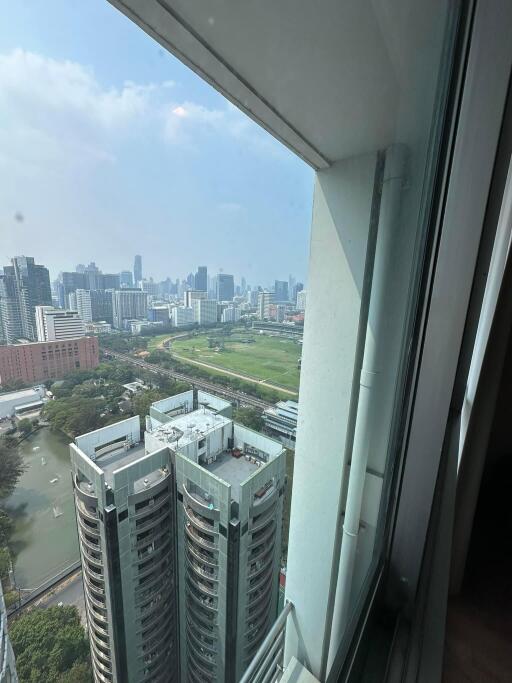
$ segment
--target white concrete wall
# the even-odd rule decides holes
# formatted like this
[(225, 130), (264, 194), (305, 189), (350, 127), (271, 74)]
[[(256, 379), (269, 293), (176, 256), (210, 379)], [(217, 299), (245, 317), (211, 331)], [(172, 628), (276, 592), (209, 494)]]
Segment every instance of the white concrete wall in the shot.
[(129, 441), (137, 444), (140, 440), (140, 423), (138, 415), (119, 422), (88, 433), (84, 435), (76, 437), (75, 442), (77, 447), (91, 459), (95, 460), (95, 449), (105, 444), (120, 438), (125, 437)]
[[(361, 297), (377, 155), (371, 154), (334, 164), (330, 169), (318, 173), (315, 187), (308, 287), (308, 298), (316, 304), (309, 307), (305, 323), (300, 392), (300, 409), (298, 423), (290, 529), (286, 597), (295, 604), (294, 618), (287, 621), (285, 660), (295, 654), (319, 678), (323, 656), (329, 642), (329, 600), (337, 559), (334, 552), (344, 471), (345, 448), (354, 374), (361, 307)], [(338, 294), (333, 305), (332, 291)]]

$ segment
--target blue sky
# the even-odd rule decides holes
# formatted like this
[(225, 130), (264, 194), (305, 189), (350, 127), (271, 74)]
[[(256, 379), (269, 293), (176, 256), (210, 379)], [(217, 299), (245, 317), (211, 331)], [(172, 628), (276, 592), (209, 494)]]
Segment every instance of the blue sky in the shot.
[(145, 274), (157, 278), (185, 276), (200, 264), (207, 264), (212, 275), (222, 269), (255, 284), (267, 285), (290, 274), (306, 279), (314, 172), (104, 0), (18, 0), (6, 6), (0, 26), (0, 266), (17, 254), (32, 255), (50, 268), (52, 276), (93, 259), (107, 273), (132, 267), (134, 253), (142, 253)]

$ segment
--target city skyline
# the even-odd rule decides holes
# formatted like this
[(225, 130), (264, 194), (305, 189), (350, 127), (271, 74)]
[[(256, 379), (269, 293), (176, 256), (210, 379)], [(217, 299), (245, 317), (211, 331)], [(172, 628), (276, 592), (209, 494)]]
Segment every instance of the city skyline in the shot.
[(75, 252), (87, 263), (103, 252), (109, 253), (109, 272), (131, 269), (134, 253), (142, 253), (146, 271), (159, 280), (178, 272), (195, 272), (196, 264), (208, 261), (211, 272), (224, 271), (251, 281), (273, 281), (281, 268), (282, 254), (286, 254), (287, 268), (304, 280), (308, 253), (313, 177), (312, 170), (109, 5), (94, 1), (81, 8), (55, 0), (40, 6), (22, 1), (11, 8), (9, 25), (0, 26), (0, 102), (3, 112), (0, 164), (5, 179), (0, 217), (2, 236), (0, 262), (6, 262), (13, 254), (36, 253), (55, 278), (59, 270), (74, 268)]

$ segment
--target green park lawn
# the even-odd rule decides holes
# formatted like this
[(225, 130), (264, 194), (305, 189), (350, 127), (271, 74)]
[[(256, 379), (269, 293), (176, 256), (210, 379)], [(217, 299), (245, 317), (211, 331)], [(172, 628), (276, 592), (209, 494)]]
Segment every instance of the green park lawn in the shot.
[(172, 342), (171, 352), (183, 359), (198, 361), (220, 368), (227, 369), (255, 379), (262, 380), (293, 390), (298, 390), (299, 380), (298, 360), (301, 355), (301, 346), (295, 340), (236, 331), (232, 337), (254, 338), (254, 343), (231, 342), (227, 336), (223, 351), (208, 348), (208, 334), (203, 334), (187, 339), (180, 339)]

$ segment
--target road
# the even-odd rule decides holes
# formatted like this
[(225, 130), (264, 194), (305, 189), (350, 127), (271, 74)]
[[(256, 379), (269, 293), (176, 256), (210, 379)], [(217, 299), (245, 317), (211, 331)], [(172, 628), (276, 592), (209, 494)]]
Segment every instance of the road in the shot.
[(262, 399), (254, 397), (243, 392), (213, 383), (203, 379), (194, 378), (182, 373), (166, 369), (126, 354), (113, 351), (105, 348), (104, 353), (120, 360), (138, 366), (150, 372), (187, 382), (203, 390), (239, 403), (239, 404), (258, 408), (262, 410), (272, 406), (273, 404)]
[(38, 600), (34, 602), (34, 606), (41, 607), (50, 607), (59, 605), (61, 603), (64, 605), (72, 605), (77, 607), (81, 618), (82, 624), (86, 627), (86, 621), (85, 602), (82, 579), (82, 571), (80, 569), (60, 583), (54, 588), (42, 595)]

